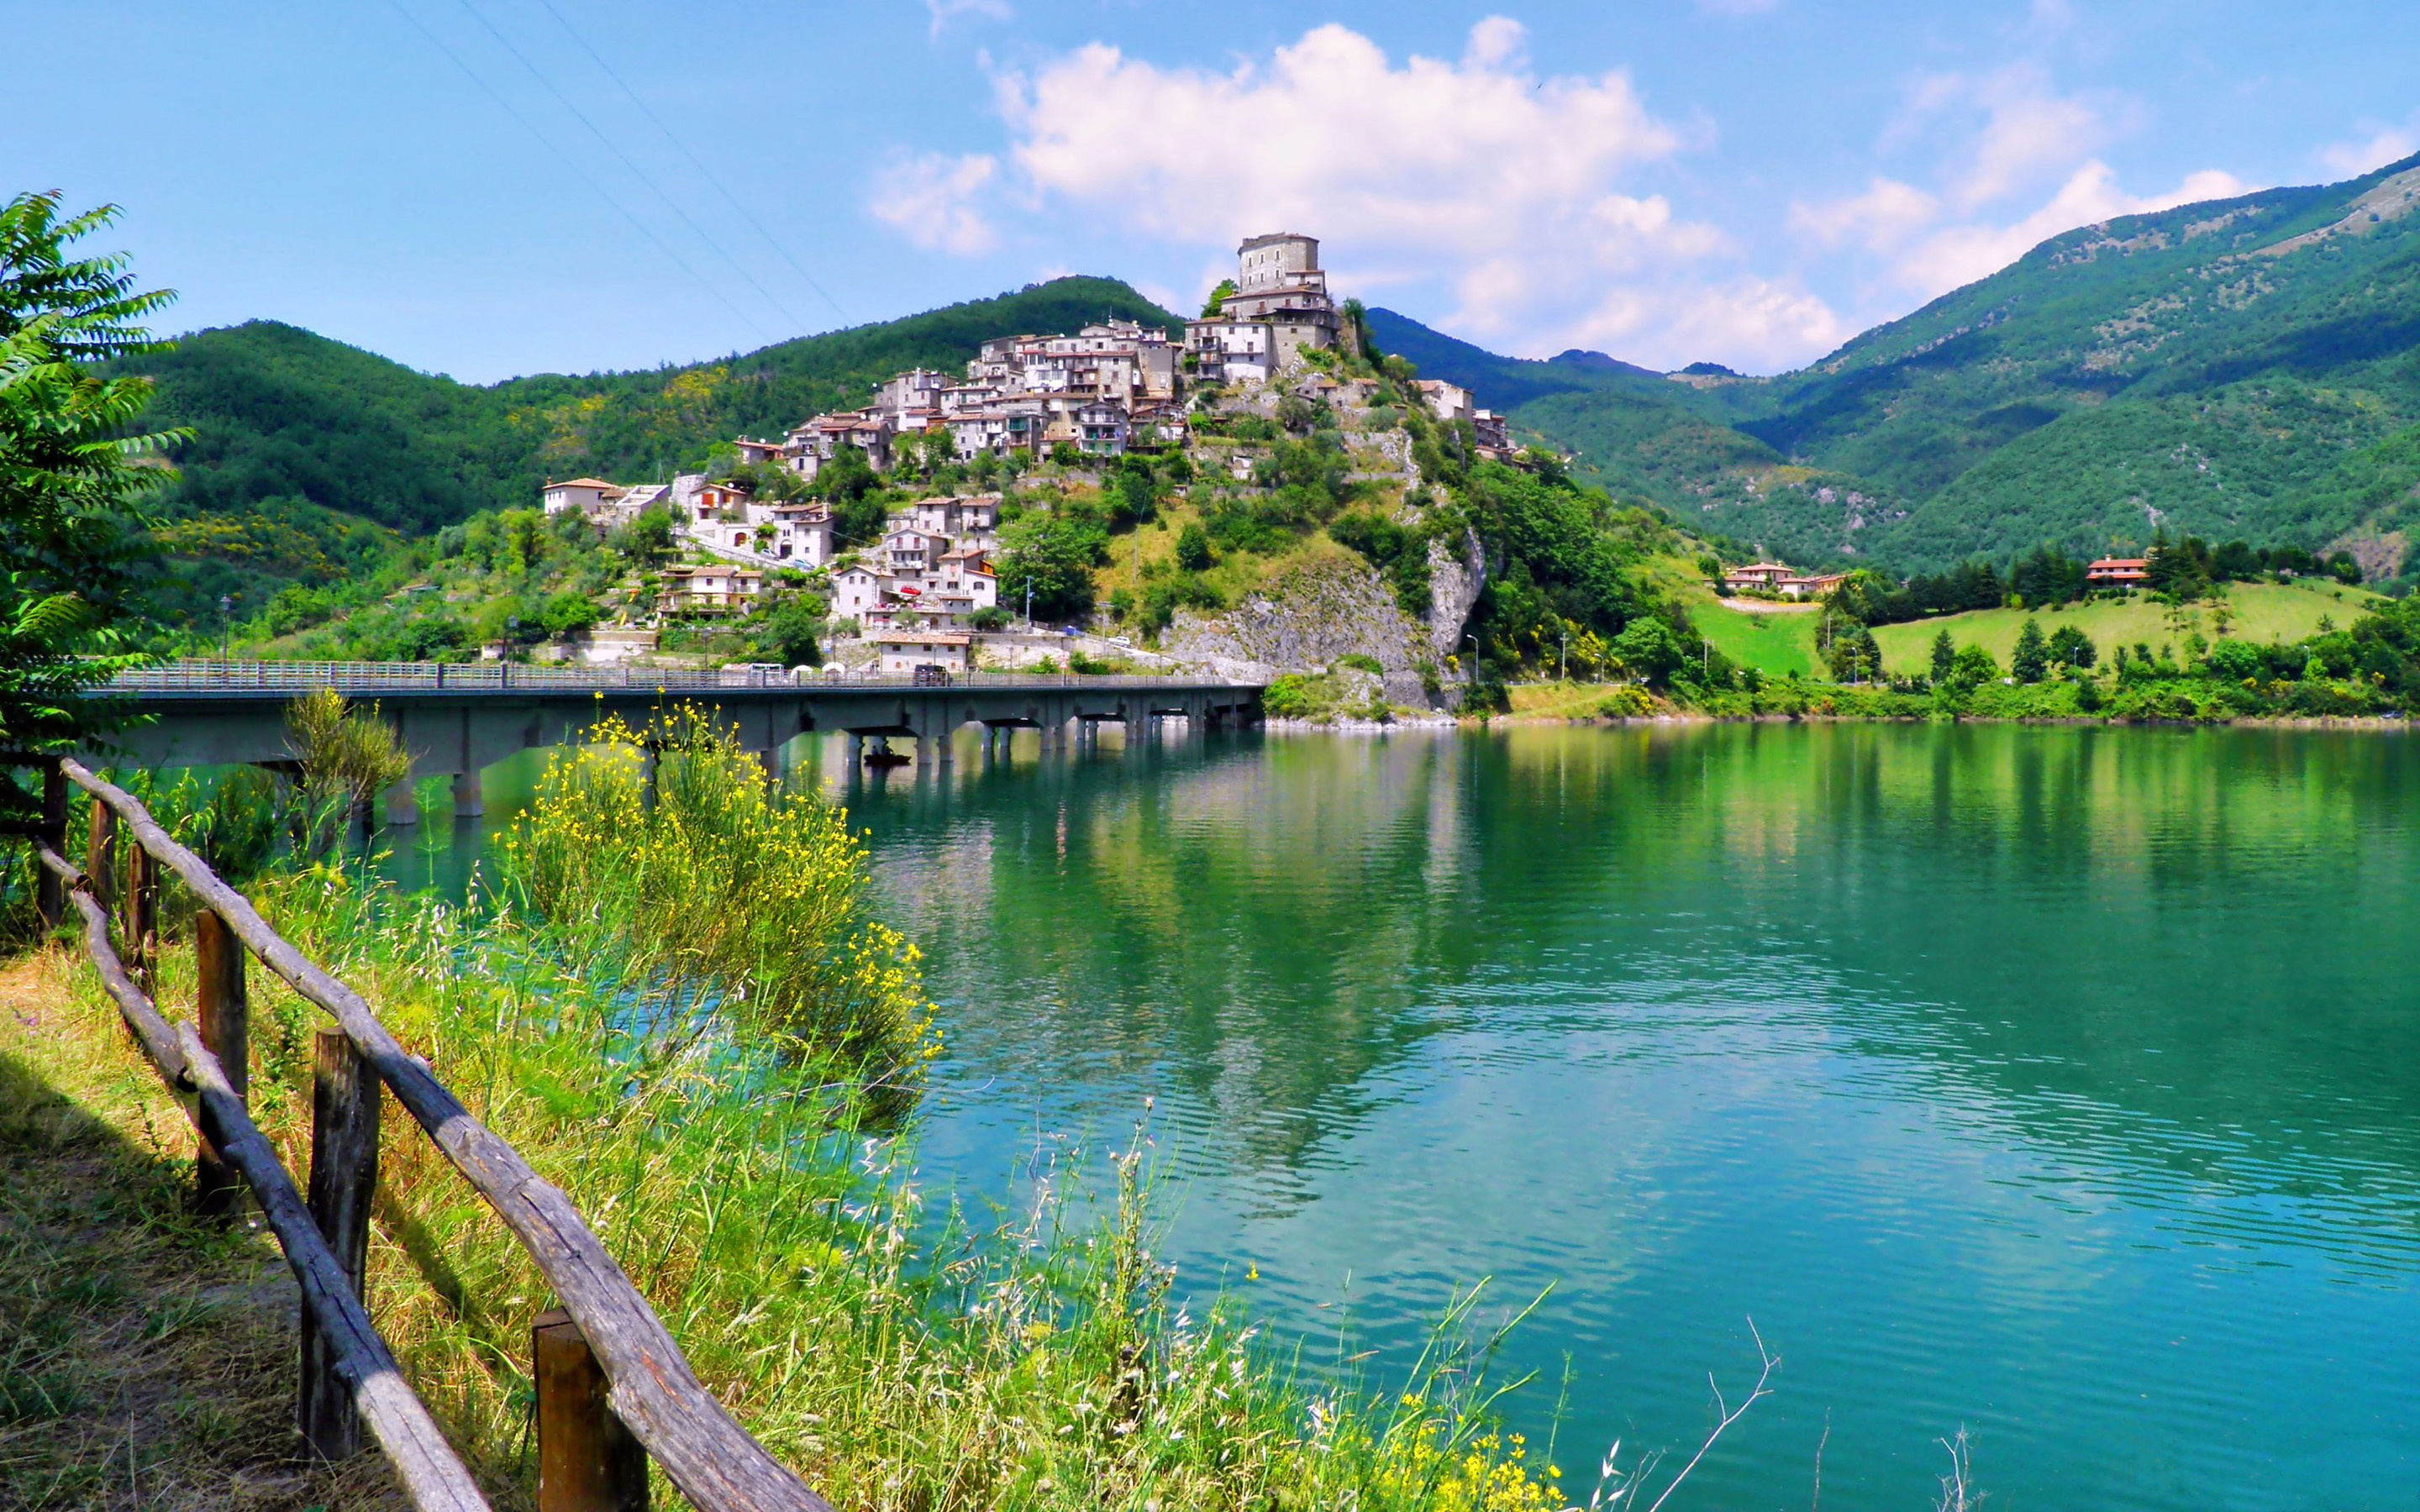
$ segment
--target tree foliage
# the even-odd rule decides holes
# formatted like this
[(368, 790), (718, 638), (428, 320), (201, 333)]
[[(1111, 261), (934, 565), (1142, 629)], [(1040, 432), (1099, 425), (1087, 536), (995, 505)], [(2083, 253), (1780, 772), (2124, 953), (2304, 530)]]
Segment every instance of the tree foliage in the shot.
[(114, 221), (113, 208), (62, 219), (55, 195), (25, 193), (0, 208), (0, 748), (24, 751), (65, 750), (87, 741), (97, 726), (83, 691), (132, 660), (122, 625), (145, 552), (143, 505), (155, 487), (174, 475), (158, 458), (177, 433), (139, 431), (153, 391), (146, 378), (96, 372), (95, 360), (145, 351), (149, 336), (139, 323), (169, 301), (171, 293), (138, 289), (124, 257), (78, 255), (73, 244)]

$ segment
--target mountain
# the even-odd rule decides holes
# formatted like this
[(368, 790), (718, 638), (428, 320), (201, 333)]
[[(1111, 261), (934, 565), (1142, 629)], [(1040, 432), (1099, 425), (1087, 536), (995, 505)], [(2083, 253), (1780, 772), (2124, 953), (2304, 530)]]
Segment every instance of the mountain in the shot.
[(1430, 350), (1519, 425), (1572, 451), (1608, 486), (1642, 488), (1699, 526), (1809, 561), (1870, 559), (1907, 571), (1978, 554), (2005, 558), (2045, 542), (2080, 553), (2144, 548), (2157, 529), (2262, 543), (2351, 548), (2375, 575), (2394, 570), (2420, 510), (2420, 156), (2341, 184), (2276, 190), (2086, 226), (2047, 240), (2004, 270), (1861, 335), (1804, 371), (1749, 380), (1702, 363), (1654, 382), (1578, 363), (1502, 359), (1373, 312), (1373, 328), (1408, 356)]
[(1070, 331), (1088, 321), (1122, 316), (1181, 331), (1183, 321), (1114, 279), (1069, 277), (903, 318), (794, 340), (738, 356), (643, 372), (525, 377), (481, 387), (429, 375), (294, 327), (267, 320), (190, 333), (169, 348), (125, 363), (157, 380), (153, 423), (192, 427), (194, 436), (176, 455), (181, 476), (162, 501), (172, 578), (164, 596), (169, 614), (206, 619), (222, 593), (252, 605), (291, 580), (320, 581), (380, 556), (397, 536), (423, 533), (484, 509), (530, 505), (547, 476), (659, 477), (702, 462), (708, 448), (739, 434), (774, 435), (811, 414), (861, 401), (875, 383), (910, 366), (961, 369), (984, 340), (1008, 332)]

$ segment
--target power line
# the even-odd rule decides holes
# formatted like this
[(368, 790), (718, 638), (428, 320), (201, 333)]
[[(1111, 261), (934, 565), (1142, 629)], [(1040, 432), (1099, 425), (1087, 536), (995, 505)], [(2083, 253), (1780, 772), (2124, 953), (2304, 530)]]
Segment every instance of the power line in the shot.
[(721, 257), (802, 334), (806, 323), (788, 309), (717, 241), (642, 168), (597, 127), (595, 123), (468, 0), (458, 2), (535, 80), (601, 144), (609, 152), (655, 193), (690, 231)]
[(850, 317), (838, 301), (803, 267), (783, 243), (761, 224), (741, 199), (727, 189), (710, 168), (653, 111), (641, 97), (549, 0), (538, 2), (625, 95), (748, 223), (845, 322)]
[(476, 85), (487, 95), (601, 198), (622, 214), (637, 230), (739, 319), (766, 334), (763, 324), (738, 308), (639, 217), (600, 184), (530, 121), (435, 34), (401, 5), (401, 0), (388, 0), (392, 8)]

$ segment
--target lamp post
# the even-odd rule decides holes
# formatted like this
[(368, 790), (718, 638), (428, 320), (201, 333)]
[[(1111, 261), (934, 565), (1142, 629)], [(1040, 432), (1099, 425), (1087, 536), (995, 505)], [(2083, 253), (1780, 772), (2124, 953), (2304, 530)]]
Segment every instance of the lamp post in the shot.
[(518, 640), (518, 632), (520, 623), (517, 615), (509, 615), (507, 622), (507, 636), (504, 650), (504, 660), (509, 661)]
[(1027, 621), (1029, 636), (1034, 631), (1032, 612), (1032, 602), (1033, 580), (1030, 575), (1025, 579), (1025, 617)]
[(1567, 625), (1560, 634), (1560, 646), (1559, 650), (1559, 683), (1567, 682), (1568, 629)]
[(223, 662), (231, 662), (231, 616), (233, 602), (231, 595), (222, 594), (219, 605), (222, 616), (223, 646)]

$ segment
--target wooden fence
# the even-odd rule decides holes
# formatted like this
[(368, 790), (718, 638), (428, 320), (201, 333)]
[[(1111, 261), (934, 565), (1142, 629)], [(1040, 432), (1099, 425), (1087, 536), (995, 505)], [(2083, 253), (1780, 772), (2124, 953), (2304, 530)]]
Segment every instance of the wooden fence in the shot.
[[(829, 1504), (751, 1438), (703, 1386), (665, 1328), (562, 1192), (538, 1178), (512, 1147), (478, 1122), (421, 1058), (407, 1054), (357, 994), (318, 968), (265, 923), (247, 900), (160, 826), (137, 800), (70, 759), (45, 766), (42, 817), (31, 833), (41, 869), (39, 906), (49, 926), (79, 914), (86, 949), (136, 1042), (185, 1106), (200, 1135), (195, 1196), (206, 1211), (226, 1212), (248, 1187), (301, 1284), (302, 1323), (297, 1424), (311, 1448), (332, 1459), (359, 1452), (365, 1427), (417, 1508), (487, 1508), (476, 1484), (406, 1382), (363, 1304), (362, 1284), (378, 1157), (379, 1085), (383, 1085), (517, 1237), (563, 1305), (536, 1319), (532, 1343), (542, 1512), (644, 1508), (649, 1457), (683, 1494), (706, 1512), (832, 1512)], [(318, 1037), (307, 1196), (298, 1187), (246, 1111), (247, 961), (255, 959), (336, 1022)], [(194, 1024), (170, 1025), (153, 1001), (160, 868), (177, 874), (199, 903), (194, 929), (199, 979)], [(93, 796), (86, 867), (67, 859), (68, 783)], [(113, 915), (125, 939), (124, 955), (113, 941)]]

